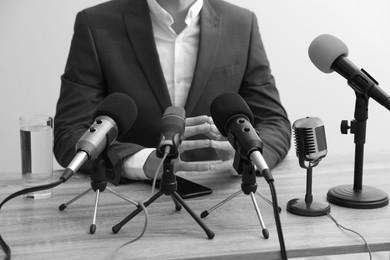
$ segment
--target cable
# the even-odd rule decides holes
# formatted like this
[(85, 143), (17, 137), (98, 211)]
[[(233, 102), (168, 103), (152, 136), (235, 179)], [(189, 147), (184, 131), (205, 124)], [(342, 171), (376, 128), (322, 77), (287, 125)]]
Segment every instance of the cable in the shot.
[(165, 160), (169, 153), (170, 152), (165, 151), (164, 155), (157, 168), (153, 178), (152, 187), (150, 196), (143, 200), (133, 205), (141, 207), (142, 209), (145, 213), (145, 223), (143, 229), (139, 235), (135, 238), (127, 242), (126, 242), (118, 247), (109, 255), (107, 259), (112, 259), (115, 254), (122, 248), (130, 244), (135, 242), (141, 238), (142, 238), (146, 231), (148, 222), (148, 213), (147, 209), (144, 204), (145, 202), (149, 201), (152, 196), (154, 195), (155, 191), (155, 186), (157, 179), (158, 174)]
[(276, 224), (279, 241), (281, 252), (282, 259), (284, 260), (288, 259), (285, 245), (283, 233), (280, 218), (279, 209), (278, 205), (276, 192), (273, 179), (272, 180), (268, 182), (270, 188), (273, 204), (274, 215)]
[(3, 249), (6, 255), (4, 259), (5, 260), (9, 260), (11, 256), (11, 250), (10, 248), (3, 239), (1, 235), (0, 236), (0, 240), (1, 246)]
[(121, 245), (117, 248), (109, 255), (107, 259), (112, 259), (115, 254), (122, 248), (140, 239), (145, 233), (147, 228), (148, 220), (148, 212), (146, 208), (143, 203), (144, 202), (139, 202), (138, 205), (139, 206), (142, 208), (145, 213), (145, 223), (142, 232), (135, 238)]
[[(33, 192), (49, 189), (53, 188), (59, 185), (67, 180), (66, 178), (61, 178), (61, 179), (55, 182), (49, 184), (38, 186), (27, 188), (16, 192), (10, 195), (3, 200), (0, 205), (0, 210), (4, 204), (8, 201), (12, 199), (21, 195)], [(10, 248), (0, 234), (0, 243), (3, 250), (6, 255), (4, 259), (5, 260), (7, 260), (11, 258), (11, 250)]]
[(369, 245), (363, 236), (359, 233), (358, 232), (351, 229), (345, 227), (337, 222), (337, 220), (329, 213), (327, 213), (327, 215), (331, 220), (335, 222), (336, 225), (340, 228), (350, 232), (354, 233), (360, 237), (364, 242), (366, 247), (367, 247), (370, 260), (372, 260), (372, 252), (369, 246)]
[(8, 201), (18, 196), (29, 193), (39, 191), (53, 188), (64, 182), (63, 180), (58, 180), (58, 181), (48, 184), (44, 185), (27, 188), (16, 192), (10, 195), (4, 199), (0, 205), (0, 210), (4, 204)]

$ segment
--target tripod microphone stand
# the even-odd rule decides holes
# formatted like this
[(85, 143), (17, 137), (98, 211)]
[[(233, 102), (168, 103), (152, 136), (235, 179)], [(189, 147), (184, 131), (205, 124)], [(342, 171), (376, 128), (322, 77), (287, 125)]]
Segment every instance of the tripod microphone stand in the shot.
[(107, 186), (107, 175), (110, 170), (106, 166), (106, 159), (104, 159), (104, 155), (101, 155), (93, 164), (92, 168), (91, 179), (91, 187), (86, 190), (69, 201), (60, 205), (59, 210), (63, 211), (65, 208), (85, 195), (92, 191), (96, 192), (93, 217), (92, 223), (90, 227), (90, 234), (94, 234), (96, 230), (96, 219), (100, 194), (100, 193), (106, 190), (111, 193), (131, 203), (131, 204), (138, 205), (138, 203), (115, 191)]
[[(149, 206), (152, 203), (157, 199), (164, 194), (164, 195), (171, 196), (175, 204), (176, 211), (180, 211), (183, 206), (187, 211), (206, 233), (209, 239), (212, 239), (215, 235), (200, 219), (188, 206), (180, 196), (177, 192), (177, 184), (176, 177), (173, 172), (173, 166), (172, 157), (167, 157), (164, 161), (162, 178), (160, 184), (160, 190), (155, 194), (147, 201), (144, 204), (145, 207)], [(142, 207), (138, 205), (136, 210), (133, 211), (133, 212), (112, 228), (113, 233), (118, 233), (121, 228), (129, 221), (142, 211)]]
[[(263, 194), (257, 190), (256, 176), (256, 172), (253, 165), (251, 161), (241, 158), (237, 160), (239, 165), (235, 168), (237, 172), (241, 172), (242, 179), (241, 190), (238, 191), (231, 195), (227, 198), (209, 209), (201, 213), (201, 218), (205, 218), (213, 211), (220, 207), (240, 194), (243, 193), (246, 195), (250, 195), (262, 229), (262, 233), (264, 238), (269, 239), (269, 233), (265, 226), (261, 213), (256, 202), (255, 193), (261, 197), (267, 202), (271, 205), (273, 205), (272, 201)], [(236, 152), (236, 162), (238, 154)], [(278, 207), (280, 213), (281, 209), (282, 208)]]

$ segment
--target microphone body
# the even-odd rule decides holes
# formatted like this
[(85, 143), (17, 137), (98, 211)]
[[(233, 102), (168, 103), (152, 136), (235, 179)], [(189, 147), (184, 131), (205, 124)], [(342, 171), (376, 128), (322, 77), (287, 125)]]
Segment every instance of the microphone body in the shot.
[(318, 164), (321, 159), (327, 155), (327, 146), (325, 133), (325, 129), (324, 125), (320, 119), (316, 117), (308, 117), (296, 120), (293, 125), (294, 135), (296, 150), (296, 154), (299, 159), (300, 166), (303, 168), (307, 168), (305, 161), (314, 166)]
[(266, 178), (267, 182), (273, 179), (271, 175), (267, 164), (262, 155), (263, 142), (260, 138), (258, 133), (252, 125), (251, 121), (253, 121), (253, 115), (250, 109), (242, 97), (235, 93), (226, 93), (215, 98), (211, 105), (210, 110), (213, 119), (220, 133), (229, 139), (228, 140), (235, 150), (245, 159), (252, 161), (264, 177)]
[(128, 131), (135, 120), (137, 115), (137, 108), (133, 100), (127, 95), (118, 93), (114, 93), (105, 98), (96, 111), (94, 117), (95, 119), (93, 123), (76, 144), (76, 154), (72, 161), (69, 164), (65, 171), (66, 179), (79, 170), (80, 167), (86, 162), (90, 160), (95, 160), (103, 151), (106, 148), (115, 141), (118, 135), (126, 133)]
[(81, 150), (85, 151), (89, 155), (90, 159), (96, 159), (105, 148), (114, 141), (118, 135), (118, 127), (114, 120), (109, 117), (105, 116), (98, 116), (94, 122), (87, 132), (83, 135), (76, 145), (76, 150), (80, 151)]
[(76, 148), (77, 154), (68, 167), (75, 172), (87, 161), (97, 159), (99, 155), (103, 152), (103, 150), (116, 140), (118, 133), (118, 127), (114, 120), (107, 116), (98, 116), (90, 127), (79, 140), (76, 144)]
[(157, 147), (156, 151), (156, 155), (160, 158), (162, 158), (166, 152), (168, 158), (177, 158), (179, 153), (178, 150), (180, 146), (185, 129), (185, 119), (186, 115), (184, 108), (177, 106), (170, 106), (165, 110), (163, 115), (160, 121), (160, 133), (161, 133)]
[(255, 130), (247, 117), (242, 115), (238, 115), (232, 117), (227, 123), (227, 128), (229, 129), (227, 137), (228, 137), (228, 140), (235, 150), (243, 157), (248, 160), (250, 159), (250, 155), (255, 151), (262, 151), (263, 144), (256, 130)]
[(346, 79), (349, 85), (353, 88), (356, 93), (362, 94), (371, 97), (383, 106), (390, 110), (390, 96), (378, 86), (378, 82), (369, 75), (364, 69), (360, 69), (347, 58), (348, 54), (348, 47), (339, 39), (331, 35), (323, 34), (313, 40), (309, 47), (309, 56), (314, 65), (320, 70), (325, 73), (330, 73), (335, 71)]

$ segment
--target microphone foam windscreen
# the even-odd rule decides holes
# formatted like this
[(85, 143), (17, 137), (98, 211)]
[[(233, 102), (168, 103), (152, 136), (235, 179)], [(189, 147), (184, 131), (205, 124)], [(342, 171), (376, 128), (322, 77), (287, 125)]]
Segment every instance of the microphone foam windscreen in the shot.
[(252, 125), (253, 123), (253, 115), (248, 105), (239, 94), (230, 92), (222, 94), (215, 98), (211, 104), (210, 109), (211, 115), (215, 124), (222, 135), (226, 137), (228, 133), (228, 129), (227, 129), (230, 119), (236, 116), (245, 116)]
[(348, 47), (339, 39), (331, 35), (327, 34), (323, 34), (315, 38), (310, 45), (308, 51), (309, 57), (314, 65), (321, 71), (325, 73), (330, 73), (334, 71), (331, 66), (335, 60), (339, 57), (343, 55), (348, 57)]
[(137, 112), (137, 107), (133, 99), (127, 95), (120, 93), (113, 93), (106, 97), (101, 103), (98, 107), (95, 113), (94, 118), (101, 116), (107, 116), (114, 120), (118, 127), (118, 136), (122, 135), (128, 131), (134, 122), (137, 116), (138, 110)]
[(173, 132), (179, 134), (184, 134), (185, 128), (186, 111), (183, 107), (175, 106), (171, 106), (167, 108), (166, 109), (160, 121), (160, 132), (164, 134), (168, 132)]
[(185, 120), (186, 116), (186, 112), (184, 108), (177, 106), (170, 106), (169, 108), (168, 106), (164, 112), (163, 117), (170, 116), (175, 116), (179, 117), (184, 120)]

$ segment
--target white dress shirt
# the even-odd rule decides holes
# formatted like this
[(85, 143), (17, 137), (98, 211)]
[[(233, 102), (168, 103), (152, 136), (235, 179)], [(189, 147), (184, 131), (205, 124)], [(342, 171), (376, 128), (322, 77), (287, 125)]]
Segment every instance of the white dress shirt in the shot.
[[(152, 22), (154, 36), (161, 65), (171, 99), (172, 105), (184, 107), (192, 81), (195, 68), (198, 49), (200, 27), (199, 24), (199, 14), (203, 4), (203, 0), (197, 0), (190, 8), (185, 19), (186, 26), (178, 35), (172, 28), (174, 21), (170, 14), (158, 4), (156, 0), (147, 0), (149, 6)], [(124, 160), (123, 167), (124, 174), (127, 178), (134, 179), (145, 179), (146, 176), (143, 170), (143, 165), (150, 154), (156, 148), (145, 148)]]

